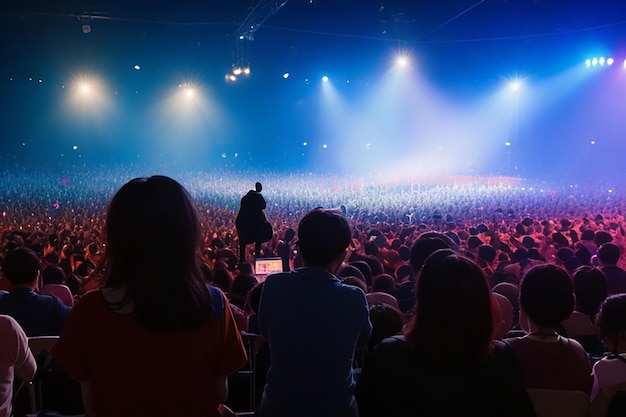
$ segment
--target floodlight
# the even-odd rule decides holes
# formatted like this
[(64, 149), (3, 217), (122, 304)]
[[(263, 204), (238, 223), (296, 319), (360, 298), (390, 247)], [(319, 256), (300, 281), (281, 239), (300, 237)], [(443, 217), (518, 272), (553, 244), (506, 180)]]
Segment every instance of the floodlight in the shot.
[(399, 55), (396, 59), (396, 64), (402, 67), (406, 66), (408, 62), (408, 60), (407, 56), (403, 55)]
[(521, 86), (521, 80), (517, 79), (513, 80), (512, 80), (509, 85), (510, 85), (510, 88), (515, 91), (519, 90)]

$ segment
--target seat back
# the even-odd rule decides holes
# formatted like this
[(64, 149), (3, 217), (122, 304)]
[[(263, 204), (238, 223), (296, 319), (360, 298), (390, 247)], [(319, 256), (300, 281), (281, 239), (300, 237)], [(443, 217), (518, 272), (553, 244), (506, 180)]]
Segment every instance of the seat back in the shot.
[(557, 416), (580, 417), (587, 417), (589, 409), (589, 397), (584, 391), (545, 389), (538, 389), (528, 389), (528, 392), (538, 417), (552, 417)]
[(43, 286), (40, 292), (41, 294), (54, 296), (58, 298), (67, 306), (72, 307), (74, 304), (74, 299), (70, 289), (66, 285), (60, 284), (48, 284)]
[(30, 349), (36, 359), (41, 352), (45, 350), (50, 351), (54, 345), (55, 345), (59, 338), (59, 336), (37, 336), (33, 337), (29, 337), (28, 341)]
[(626, 391), (626, 382), (622, 382), (617, 384), (612, 385), (602, 388), (591, 404), (590, 408), (589, 417), (603, 417), (625, 415), (623, 409), (625, 401), (624, 398)]

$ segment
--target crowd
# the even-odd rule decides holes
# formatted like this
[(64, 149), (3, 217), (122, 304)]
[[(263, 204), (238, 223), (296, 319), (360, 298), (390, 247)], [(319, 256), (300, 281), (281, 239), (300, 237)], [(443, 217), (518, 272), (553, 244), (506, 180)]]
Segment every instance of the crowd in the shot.
[[(107, 386), (116, 382), (99, 367), (103, 379), (85, 384), (90, 364), (76, 361), (84, 347), (65, 342), (95, 325), (72, 310), (99, 311), (108, 305), (113, 315), (101, 324), (113, 340), (117, 324), (125, 326), (125, 338), (146, 347), (136, 336), (137, 328), (117, 321), (117, 315), (143, 311), (138, 328), (178, 333), (213, 325), (191, 319), (210, 298), (214, 312), (204, 319), (223, 320), (216, 337), (233, 348), (226, 367), (214, 375), (218, 389), (208, 402), (189, 405), (190, 414), (219, 403), (221, 415), (238, 406), (221, 384), (246, 359), (241, 338), (232, 336), (229, 325), (256, 335), (259, 415), (307, 415), (412, 415), (418, 411), (452, 416), (472, 406), (486, 415), (536, 415), (527, 389), (583, 391), (591, 403), (608, 398), (608, 390), (626, 381), (626, 274), (625, 191), (600, 184), (526, 184), (520, 181), (504, 186), (476, 180), (466, 184), (445, 184), (303, 173), (237, 172), (222, 170), (180, 172), (168, 167), (135, 166), (45, 170), (19, 168), (0, 172), (2, 244), (2, 266), (0, 314), (12, 315), (28, 337), (63, 333), (56, 357), (71, 377), (82, 383), (84, 404), (107, 415), (129, 412), (98, 401), (98, 395), (121, 395)], [(235, 219), (242, 195), (257, 180), (262, 180), (267, 214), (274, 236), (260, 246), (261, 257), (282, 257), (286, 276), (255, 276), (253, 251), (240, 252)], [(179, 287), (162, 274), (174, 252), (181, 251), (180, 265), (170, 270), (192, 282), (197, 276), (180, 248), (185, 239), (197, 242), (199, 275), (218, 292)], [(183, 191), (142, 189), (143, 184), (177, 188), (151, 179), (129, 185), (128, 180), (156, 172), (176, 178)], [(432, 380), (474, 387), (451, 402), (433, 388)], [(15, 314), (18, 294), (48, 311), (45, 324), (23, 310)], [(133, 185), (136, 193), (146, 192), (145, 200), (127, 193), (128, 204), (117, 207), (117, 214), (138, 210), (127, 218), (116, 216), (112, 198)], [(106, 337), (89, 332), (90, 352), (121, 349)], [(68, 303), (41, 295), (47, 285), (66, 285), (71, 293)], [(162, 303), (171, 297), (170, 315), (160, 316), (143, 293)], [(316, 207), (323, 207), (346, 222), (332, 226)], [(185, 205), (194, 204), (193, 216), (175, 221), (173, 216)], [(197, 219), (197, 236), (182, 236), (177, 225), (193, 230)], [(123, 367), (127, 371), (138, 352), (133, 347)], [(319, 310), (318, 303), (326, 297), (327, 306), (341, 304), (337, 309)], [(160, 290), (151, 290), (150, 277), (159, 276)], [(313, 275), (328, 287), (307, 286)], [(296, 377), (306, 389), (306, 395), (291, 384)], [(189, 302), (194, 307), (178, 317), (176, 312)], [(121, 270), (133, 271), (142, 278), (122, 277)], [(326, 403), (314, 405), (316, 395), (325, 397)], [(331, 243), (345, 239), (345, 247), (334, 247)], [(104, 297), (94, 299), (93, 290), (98, 288)], [(328, 230), (345, 230), (345, 234), (321, 233)], [(137, 371), (151, 372), (145, 365), (136, 366)], [(168, 347), (184, 355), (173, 341)], [(84, 391), (100, 391), (86, 398)], [(303, 227), (304, 218), (315, 225)], [(303, 331), (293, 336), (294, 325)], [(136, 400), (124, 397), (125, 406)], [(170, 199), (182, 200), (177, 207)]]

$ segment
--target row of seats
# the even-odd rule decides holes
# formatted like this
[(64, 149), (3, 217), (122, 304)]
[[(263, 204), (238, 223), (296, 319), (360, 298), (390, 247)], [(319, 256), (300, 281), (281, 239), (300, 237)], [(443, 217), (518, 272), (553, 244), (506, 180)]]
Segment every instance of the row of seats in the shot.
[[(544, 389), (528, 389), (528, 392), (538, 417), (552, 417), (557, 416), (580, 417), (622, 417), (625, 415), (622, 407), (624, 406), (623, 399), (626, 394), (626, 383), (621, 383), (603, 389), (594, 400), (591, 404), (589, 398), (585, 392), (579, 391)], [(618, 394), (620, 403), (610, 401), (617, 398)]]
[[(529, 389), (528, 391), (538, 417), (566, 416), (571, 417), (609, 417), (621, 415), (619, 410), (610, 407), (616, 407), (615, 402), (611, 405), (611, 401), (618, 395), (626, 397), (626, 383), (620, 383), (603, 389), (591, 404), (588, 395), (581, 391), (542, 389)], [(249, 363), (245, 368), (237, 372), (236, 376), (248, 379), (249, 389), (249, 410), (237, 411), (237, 416), (248, 416), (253, 414), (257, 399), (257, 390), (255, 374), (256, 370), (256, 353), (255, 342), (258, 335), (246, 333), (241, 333), (249, 354)], [(30, 411), (34, 414), (43, 407), (43, 402), (40, 378), (36, 378), (32, 383), (21, 381), (14, 393), (14, 399), (18, 396), (23, 388), (28, 392)], [(42, 352), (50, 350), (58, 340), (58, 336), (29, 337), (29, 346), (36, 359)]]

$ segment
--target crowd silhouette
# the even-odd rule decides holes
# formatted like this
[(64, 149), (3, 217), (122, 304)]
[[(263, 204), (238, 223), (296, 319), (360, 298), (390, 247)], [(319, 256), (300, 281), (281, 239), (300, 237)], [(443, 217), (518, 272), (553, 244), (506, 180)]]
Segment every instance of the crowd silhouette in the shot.
[[(173, 347), (189, 331), (213, 325), (217, 317), (238, 334), (223, 334), (239, 354), (228, 356), (230, 365), (213, 374), (217, 388), (209, 402), (190, 404), (184, 415), (229, 415), (234, 410), (258, 408), (257, 415), (405, 416), (420, 413), (454, 416), (471, 407), (484, 415), (541, 415), (535, 390), (584, 392), (591, 415), (606, 415), (618, 406), (609, 400), (620, 398), (618, 386), (626, 382), (625, 312), (625, 191), (600, 184), (494, 184), (476, 179), (465, 184), (421, 184), (419, 179), (391, 181), (377, 177), (355, 178), (308, 173), (234, 172), (223, 170), (181, 172), (165, 166), (155, 168), (162, 176), (146, 176), (146, 167), (133, 165), (114, 167), (85, 167), (50, 170), (15, 167), (0, 173), (3, 276), (0, 280), (0, 314), (12, 316), (30, 337), (32, 323), (7, 307), (27, 281), (29, 292), (61, 311), (72, 310), (49, 335), (62, 336), (51, 354), (65, 372), (82, 385), (85, 411), (90, 415), (131, 415), (144, 406), (141, 392), (134, 400), (124, 391), (111, 390), (115, 378), (105, 372), (122, 363), (130, 381), (136, 371), (144, 377), (151, 372), (137, 349), (155, 338), (190, 361), (183, 368), (203, 359)], [(240, 238), (236, 220), (241, 197), (254, 178), (264, 178), (264, 212), (273, 232), (266, 242)], [(248, 398), (233, 375), (249, 355), (255, 355), (255, 395)], [(256, 257), (282, 258), (284, 276), (257, 276), (250, 261)], [(339, 343), (339, 320), (362, 311), (364, 323), (349, 341)], [(124, 346), (110, 346), (118, 325), (127, 327), (127, 358), (113, 366), (111, 352)], [(317, 213), (328, 213), (345, 222), (345, 246), (335, 227), (320, 220), (304, 229), (301, 222)], [(15, 259), (29, 255), (40, 263), (26, 280), (16, 280)], [(337, 371), (350, 363), (335, 385), (324, 385), (320, 370)], [(108, 329), (75, 346), (83, 325)], [(68, 287), (70, 301), (48, 295), (54, 285)], [(98, 324), (98, 302), (108, 306), (112, 321)], [(133, 325), (113, 322), (126, 314), (137, 318)], [(75, 362), (82, 355), (97, 359), (93, 362)], [(174, 396), (167, 415), (177, 414)], [(222, 388), (226, 377), (232, 383), (230, 393)], [(432, 384), (434, 380), (447, 387), (441, 392)], [(305, 386), (307, 395), (289, 393)], [(105, 401), (103, 395), (118, 398), (120, 403)], [(328, 287), (320, 287), (321, 278), (331, 280)], [(356, 300), (341, 294), (362, 294)], [(294, 325), (303, 333), (293, 338)], [(245, 244), (256, 243), (252, 252)]]

